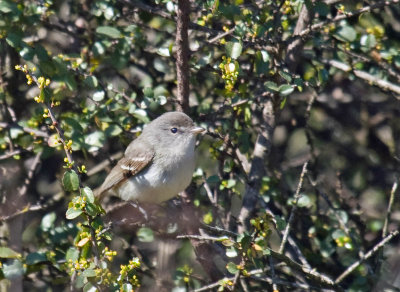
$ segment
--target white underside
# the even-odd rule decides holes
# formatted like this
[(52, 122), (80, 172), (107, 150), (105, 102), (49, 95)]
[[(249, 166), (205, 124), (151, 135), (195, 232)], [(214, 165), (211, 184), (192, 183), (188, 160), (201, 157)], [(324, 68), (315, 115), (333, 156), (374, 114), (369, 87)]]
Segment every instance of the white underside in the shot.
[(154, 164), (138, 174), (130, 178), (116, 190), (114, 190), (121, 199), (126, 200), (131, 200), (141, 202), (160, 203), (172, 198), (182, 191), (190, 184), (195, 166), (194, 155), (194, 144), (191, 148), (193, 150), (188, 152), (184, 155), (178, 155), (170, 152), (170, 155), (173, 159), (174, 163), (165, 164), (164, 159), (158, 160), (160, 165)]

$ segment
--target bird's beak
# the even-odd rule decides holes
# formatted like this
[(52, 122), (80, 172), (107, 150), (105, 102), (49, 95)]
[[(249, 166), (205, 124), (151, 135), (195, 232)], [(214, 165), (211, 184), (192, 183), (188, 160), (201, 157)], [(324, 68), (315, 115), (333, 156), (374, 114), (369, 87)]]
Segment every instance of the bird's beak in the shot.
[(204, 132), (205, 130), (204, 128), (200, 127), (194, 127), (189, 131), (194, 134), (198, 134)]

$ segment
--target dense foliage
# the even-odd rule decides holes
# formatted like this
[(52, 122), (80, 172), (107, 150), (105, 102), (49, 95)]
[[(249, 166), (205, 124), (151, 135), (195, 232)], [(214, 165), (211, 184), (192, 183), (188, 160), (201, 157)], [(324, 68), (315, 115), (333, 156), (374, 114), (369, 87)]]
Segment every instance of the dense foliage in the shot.
[[(400, 7), (398, 1), (326, 1), (164, 0), (146, 1), (106, 0), (96, 1), (0, 0), (0, 290), (19, 291), (57, 290), (114, 291), (172, 291), (279, 291), (330, 289), (356, 291), (396, 291), (400, 289), (398, 259), (399, 203), (396, 199), (399, 170), (400, 104)], [(93, 194), (129, 143), (139, 134), (144, 125), (164, 112), (183, 109), (198, 124), (206, 128), (208, 133), (200, 138), (198, 166), (191, 185), (181, 196), (160, 206), (142, 206), (146, 210), (110, 200), (100, 204)]]

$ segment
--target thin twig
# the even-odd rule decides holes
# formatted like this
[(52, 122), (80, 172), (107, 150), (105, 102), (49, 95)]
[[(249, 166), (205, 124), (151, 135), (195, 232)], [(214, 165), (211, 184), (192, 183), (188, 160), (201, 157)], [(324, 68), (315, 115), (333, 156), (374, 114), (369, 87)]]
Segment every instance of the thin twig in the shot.
[(30, 212), (40, 211), (48, 209), (53, 206), (57, 203), (65, 198), (64, 194), (61, 192), (52, 196), (51, 200), (47, 200), (46, 203), (37, 203), (34, 205), (27, 205), (22, 209), (10, 215), (6, 216), (0, 216), (0, 221), (6, 221), (25, 213)]
[(12, 124), (4, 122), (0, 122), (0, 128), (9, 129), (13, 128), (17, 128), (22, 130), (27, 133), (32, 134), (36, 136), (41, 137), (48, 138), (49, 136), (47, 132), (35, 129), (28, 127), (23, 127), (16, 123), (12, 123)]
[(23, 150), (18, 150), (20, 149), (16, 150), (6, 153), (2, 155), (0, 155), (0, 161), (3, 160), (7, 159), (14, 156), (15, 155), (17, 155), (21, 153), (22, 151)]
[(113, 162), (111, 161), (115, 161), (119, 159), (123, 156), (123, 152), (121, 151), (114, 154), (113, 154), (107, 159), (103, 161), (96, 165), (87, 172), (86, 175), (90, 177), (91, 176), (101, 171), (109, 166)]
[(391, 191), (388, 205), (386, 215), (382, 232), (382, 238), (385, 238), (387, 234), (388, 230), (388, 227), (391, 215), (392, 207), (395, 198), (395, 194), (397, 190), (398, 186), (398, 181), (396, 180), (393, 184)]
[(279, 249), (279, 253), (283, 253), (285, 245), (287, 241), (290, 229), (294, 219), (295, 213), (297, 209), (298, 199), (299, 201), (300, 196), (300, 192), (303, 184), (304, 178), (304, 176), (307, 172), (307, 168), (308, 162), (305, 162), (303, 166), (299, 181), (294, 198), (293, 205), (289, 218), (288, 222), (286, 226), (281, 244)]
[(231, 34), (235, 31), (235, 28), (232, 28), (227, 31), (217, 35), (217, 36), (214, 37), (208, 40), (209, 43), (213, 43), (217, 41), (222, 38)]
[(326, 59), (321, 61), (325, 64), (326, 64), (330, 65), (336, 68), (346, 72), (350, 72), (352, 73), (357, 77), (373, 84), (385, 90), (391, 91), (399, 96), (396, 96), (397, 99), (400, 99), (400, 90), (400, 86), (397, 85), (388, 81), (381, 79), (366, 72), (360, 70), (354, 69), (350, 66), (344, 63), (340, 62), (336, 60), (328, 60)]
[(230, 238), (226, 236), (220, 237), (216, 237), (205, 235), (179, 235), (175, 238), (180, 239), (190, 239), (203, 240), (216, 241), (220, 242), (221, 241), (230, 240)]
[(395, 237), (399, 234), (398, 230), (392, 232), (381, 241), (377, 244), (361, 258), (350, 266), (339, 276), (337, 278), (334, 282), (335, 284), (339, 284), (341, 282), (349, 275), (359, 266), (366, 260), (369, 258), (378, 251), (385, 246), (385, 244)]

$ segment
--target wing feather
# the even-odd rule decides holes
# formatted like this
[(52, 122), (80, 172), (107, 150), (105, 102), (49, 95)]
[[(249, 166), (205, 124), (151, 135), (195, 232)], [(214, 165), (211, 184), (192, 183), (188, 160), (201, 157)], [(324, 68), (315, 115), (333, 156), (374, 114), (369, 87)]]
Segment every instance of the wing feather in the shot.
[[(142, 143), (134, 143), (134, 140), (128, 147), (124, 157), (123, 157), (111, 171), (99, 189), (96, 193), (96, 195), (100, 200), (112, 189), (116, 187), (122, 183), (130, 177), (135, 175), (142, 171), (145, 168), (150, 165), (154, 156), (154, 152), (151, 147), (147, 148), (140, 144)], [(143, 147), (134, 147), (137, 145)]]

